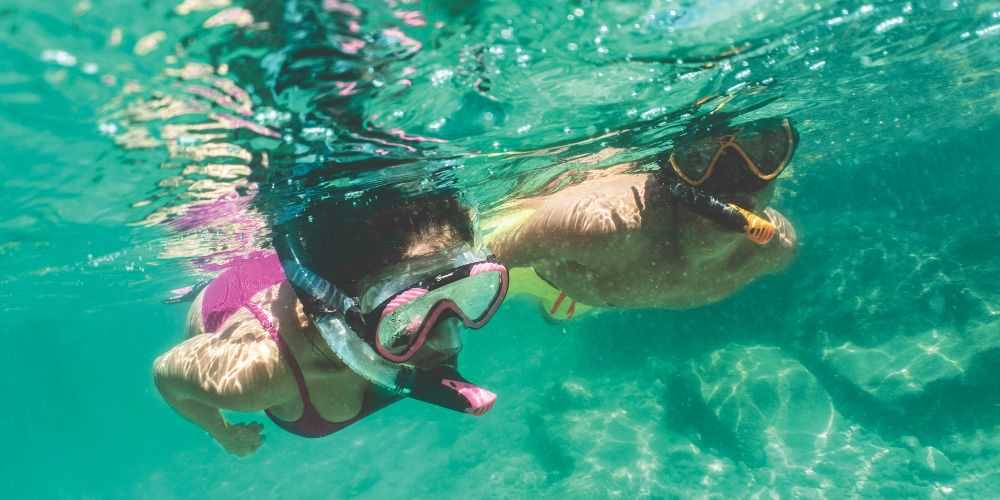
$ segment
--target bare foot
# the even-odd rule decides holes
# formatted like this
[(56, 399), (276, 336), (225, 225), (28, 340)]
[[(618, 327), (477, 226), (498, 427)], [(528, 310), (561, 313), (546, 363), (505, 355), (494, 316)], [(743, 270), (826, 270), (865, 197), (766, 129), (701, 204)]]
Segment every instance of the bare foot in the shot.
[(215, 436), (215, 439), (231, 454), (241, 457), (247, 456), (255, 452), (260, 446), (263, 440), (262, 431), (262, 425), (258, 423), (251, 423), (247, 424), (229, 424), (223, 434)]

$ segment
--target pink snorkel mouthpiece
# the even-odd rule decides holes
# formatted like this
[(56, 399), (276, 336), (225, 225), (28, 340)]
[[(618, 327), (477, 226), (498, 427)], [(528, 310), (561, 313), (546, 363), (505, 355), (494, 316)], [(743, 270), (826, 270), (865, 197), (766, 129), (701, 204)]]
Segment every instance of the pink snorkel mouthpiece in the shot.
[(411, 389), (410, 397), (457, 411), (480, 417), (494, 407), (497, 397), (495, 393), (471, 383), (460, 375), (454, 367), (448, 366), (441, 366), (428, 370), (420, 370), (416, 372)]
[(444, 386), (456, 392), (467, 400), (468, 406), (463, 412), (477, 416), (481, 416), (490, 410), (493, 406), (496, 400), (496, 394), (481, 387), (466, 383), (448, 379), (443, 379), (441, 382)]

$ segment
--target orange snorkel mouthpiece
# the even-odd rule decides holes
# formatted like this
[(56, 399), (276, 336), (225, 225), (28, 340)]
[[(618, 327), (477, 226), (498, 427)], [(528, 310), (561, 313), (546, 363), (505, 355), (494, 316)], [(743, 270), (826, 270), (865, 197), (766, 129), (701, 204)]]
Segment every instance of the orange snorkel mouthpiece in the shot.
[(744, 232), (752, 242), (763, 245), (769, 242), (776, 232), (775, 226), (769, 221), (748, 210), (731, 203), (723, 203), (715, 197), (700, 189), (687, 185), (680, 181), (667, 181), (665, 186), (670, 194), (689, 209), (717, 223), (723, 227), (736, 232)]
[(727, 204), (731, 207), (738, 211), (744, 218), (745, 222), (744, 231), (749, 239), (755, 243), (762, 245), (767, 244), (773, 237), (776, 231), (775, 226), (769, 221), (748, 210), (733, 204)]

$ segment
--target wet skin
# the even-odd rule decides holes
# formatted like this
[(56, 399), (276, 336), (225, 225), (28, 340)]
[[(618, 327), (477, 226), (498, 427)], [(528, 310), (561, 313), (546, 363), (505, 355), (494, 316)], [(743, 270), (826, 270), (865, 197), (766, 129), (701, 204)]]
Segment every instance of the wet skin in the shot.
[(627, 174), (627, 164), (551, 194), (522, 200), (512, 205), (515, 210), (533, 210), (528, 218), (491, 236), (488, 243), (496, 255), (511, 267), (532, 267), (541, 276), (579, 302), (594, 306), (629, 308), (692, 308), (721, 300), (759, 276), (783, 269), (794, 256), (797, 238), (791, 223), (777, 211), (766, 207), (773, 193), (773, 187), (757, 193), (716, 193), (722, 200), (735, 202), (764, 216), (777, 226), (777, 234), (767, 245), (757, 245), (740, 233), (731, 232), (671, 201), (652, 173)]
[[(294, 376), (281, 356), (277, 345), (255, 317), (244, 307), (227, 319), (217, 332), (204, 332), (201, 303), (203, 297), (199, 294), (188, 314), (186, 340), (157, 358), (154, 364), (154, 378), (161, 395), (180, 414), (205, 430), (230, 453), (241, 457), (253, 453), (262, 444), (261, 425), (256, 423), (234, 425), (226, 421), (220, 410), (251, 412), (268, 410), (283, 420), (294, 421), (302, 417), (303, 407)], [(323, 418), (331, 422), (342, 422), (355, 417), (361, 409), (364, 395), (369, 383), (344, 365), (324, 343), (317, 330), (308, 319), (290, 283), (282, 282), (258, 293), (252, 301), (269, 314), (275, 327), (291, 349), (301, 369), (312, 403)], [(433, 366), (455, 354), (435, 352), (433, 346), (453, 344), (461, 327), (461, 321), (450, 319), (441, 322), (429, 333), (427, 343), (414, 355), (413, 364), (419, 367)]]

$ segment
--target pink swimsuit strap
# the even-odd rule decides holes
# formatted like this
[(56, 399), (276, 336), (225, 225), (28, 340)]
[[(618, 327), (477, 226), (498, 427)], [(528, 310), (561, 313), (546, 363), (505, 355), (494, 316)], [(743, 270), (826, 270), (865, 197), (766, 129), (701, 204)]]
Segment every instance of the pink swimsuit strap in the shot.
[(262, 310), (258, 305), (251, 302), (245, 306), (255, 317), (277, 345), (281, 356), (287, 364), (295, 379), (300, 398), (303, 404), (302, 414), (296, 421), (285, 421), (275, 416), (269, 410), (265, 413), (277, 424), (288, 431), (301, 436), (310, 437), (321, 437), (332, 433), (354, 421), (352, 420), (338, 423), (330, 422), (323, 418), (313, 404), (300, 366), (291, 349), (271, 321), (269, 315)]
[(296, 421), (287, 421), (278, 417), (268, 410), (265, 412), (270, 419), (280, 427), (289, 432), (300, 436), (312, 438), (324, 437), (340, 430), (358, 421), (368, 415), (400, 399), (397, 395), (380, 390), (369, 384), (364, 393), (360, 410), (355, 416), (347, 420), (339, 422), (331, 422), (322, 417), (312, 402), (300, 366), (290, 348), (262, 310), (254, 304), (249, 304), (248, 308), (269, 333), (277, 345), (282, 356), (286, 361), (294, 376), (303, 405), (302, 415)]

